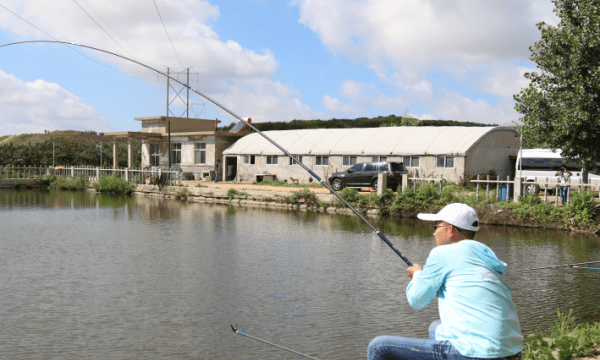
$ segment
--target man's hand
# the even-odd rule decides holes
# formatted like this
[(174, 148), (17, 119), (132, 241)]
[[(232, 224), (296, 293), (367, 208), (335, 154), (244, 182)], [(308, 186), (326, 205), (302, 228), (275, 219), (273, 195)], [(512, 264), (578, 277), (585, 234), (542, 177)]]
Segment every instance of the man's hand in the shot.
[(412, 279), (414, 275), (415, 271), (422, 270), (423, 270), (423, 267), (421, 265), (417, 264), (412, 264), (414, 265), (407, 268), (407, 272), (408, 276)]

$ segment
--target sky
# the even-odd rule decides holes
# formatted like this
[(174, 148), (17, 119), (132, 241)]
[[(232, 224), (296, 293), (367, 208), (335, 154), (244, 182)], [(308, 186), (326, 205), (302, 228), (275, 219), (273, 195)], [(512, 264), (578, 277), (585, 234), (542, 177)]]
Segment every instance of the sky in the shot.
[[(119, 54), (165, 72), (184, 72), (190, 67), (190, 86), (204, 93), (242, 117), (251, 117), (253, 122), (370, 117), (407, 114), (420, 119), (452, 120), (507, 125), (519, 122), (520, 114), (514, 110), (513, 96), (529, 84), (523, 73), (536, 70), (536, 65), (528, 60), (531, 46), (541, 38), (536, 23), (558, 24), (551, 0), (286, 0), (52, 0), (0, 0), (0, 44), (32, 40), (57, 40), (90, 46)], [(167, 78), (142, 66), (115, 56), (74, 46), (35, 43), (0, 47), (0, 136), (59, 130), (110, 132), (117, 131), (140, 131), (141, 125), (134, 117), (167, 116)], [(190, 93), (189, 117), (221, 120), (221, 126), (236, 122), (234, 118), (198, 95)], [(184, 105), (171, 89), (171, 111), (174, 116), (187, 116)]]

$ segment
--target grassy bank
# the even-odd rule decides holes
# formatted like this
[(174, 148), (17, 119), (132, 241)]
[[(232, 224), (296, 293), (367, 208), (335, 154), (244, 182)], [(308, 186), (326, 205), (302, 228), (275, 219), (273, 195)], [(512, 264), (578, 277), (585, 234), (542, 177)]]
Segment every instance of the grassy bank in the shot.
[(522, 355), (523, 360), (568, 360), (578, 357), (588, 357), (591, 359), (600, 355), (600, 323), (596, 322), (582, 324), (575, 326), (575, 320), (570, 310), (568, 313), (562, 313), (558, 311), (556, 320), (551, 324), (550, 329), (547, 333), (538, 332), (528, 335), (525, 340)]
[[(389, 190), (382, 195), (372, 194), (362, 194), (354, 189), (343, 189), (339, 194), (361, 212), (371, 209), (378, 209), (381, 216), (402, 217), (414, 217), (421, 212), (436, 212), (448, 204), (456, 202), (465, 203), (476, 208), (482, 223), (561, 229), (589, 231), (594, 231), (600, 222), (600, 217), (596, 208), (598, 202), (589, 191), (574, 192), (569, 205), (561, 207), (556, 207), (548, 203), (543, 203), (538, 196), (528, 196), (520, 198), (516, 204), (511, 199), (507, 201), (496, 201), (496, 191), (490, 191), (490, 199), (484, 197), (477, 203), (475, 193), (459, 186), (450, 184), (444, 186), (440, 194), (439, 185), (427, 185), (414, 189), (408, 189), (403, 193), (395, 193)], [(301, 198), (306, 199), (311, 199), (310, 190), (306, 189), (294, 193), (294, 199), (289, 198), (292, 203)], [(343, 208), (344, 204), (338, 200), (332, 205), (324, 204), (309, 200), (313, 206), (323, 207), (332, 206)]]

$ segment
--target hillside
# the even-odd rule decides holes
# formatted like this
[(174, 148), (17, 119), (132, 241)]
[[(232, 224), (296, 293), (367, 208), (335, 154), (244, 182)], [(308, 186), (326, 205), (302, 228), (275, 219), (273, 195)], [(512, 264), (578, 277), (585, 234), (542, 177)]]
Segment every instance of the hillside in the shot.
[(32, 134), (10, 135), (0, 137), (0, 145), (8, 144), (19, 145), (24, 145), (42, 143), (47, 141), (68, 144), (99, 144), (102, 142), (111, 142), (113, 138), (105, 136), (101, 136), (96, 133), (97, 132), (89, 131), (84, 132), (71, 130), (58, 130), (43, 134)]
[[(487, 124), (471, 122), (465, 122), (450, 120), (420, 120), (413, 118), (391, 115), (387, 116), (379, 116), (375, 118), (370, 118), (364, 117), (353, 119), (341, 119), (319, 120), (301, 120), (295, 119), (290, 121), (272, 122), (261, 122), (251, 123), (261, 131), (276, 130), (317, 129), (318, 128), (362, 128), (392, 126), (475, 126), (479, 127), (484, 126), (497, 126), (497, 124)], [(232, 128), (235, 124), (231, 124), (220, 129), (227, 131)]]

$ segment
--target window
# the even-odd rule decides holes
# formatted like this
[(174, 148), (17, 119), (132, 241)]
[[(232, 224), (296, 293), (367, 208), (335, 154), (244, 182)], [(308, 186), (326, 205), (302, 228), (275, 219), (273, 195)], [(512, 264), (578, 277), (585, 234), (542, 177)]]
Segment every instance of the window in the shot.
[(206, 143), (195, 143), (195, 164), (206, 164)]
[(420, 158), (417, 156), (404, 156), (403, 158), (403, 162), (406, 167), (418, 168), (419, 166), (419, 162)]
[(160, 158), (160, 153), (159, 144), (151, 144), (150, 147), (150, 166), (159, 166)]
[[(289, 158), (289, 165), (298, 165), (298, 162), (294, 160), (291, 158)], [(302, 164), (303, 163), (301, 155), (293, 155), (294, 157), (298, 159), (300, 164)]]
[(372, 157), (371, 161), (374, 162), (383, 162), (387, 161), (387, 156), (372, 156)]
[(328, 166), (329, 164), (329, 156), (316, 156), (315, 159), (315, 165), (318, 166)]
[(364, 165), (362, 162), (361, 164), (357, 164), (350, 168), (349, 171), (353, 172), (360, 171), (361, 171)]
[(278, 156), (276, 155), (269, 155), (267, 156), (266, 157), (266, 164), (269, 165), (278, 165)]
[(453, 168), (454, 166), (454, 157), (450, 156), (437, 156), (436, 159), (436, 167), (439, 168)]
[(171, 163), (174, 164), (181, 164), (181, 143), (172, 143), (171, 146)]
[(243, 158), (243, 162), (244, 164), (253, 165), (255, 164), (255, 155), (244, 155)]
[(343, 166), (352, 166), (357, 164), (357, 156), (349, 156), (345, 155), (347, 156), (343, 156)]
[(375, 171), (377, 170), (377, 166), (374, 164), (372, 164), (368, 163), (367, 165), (366, 163), (364, 170), (362, 170), (366, 172), (369, 171)]

